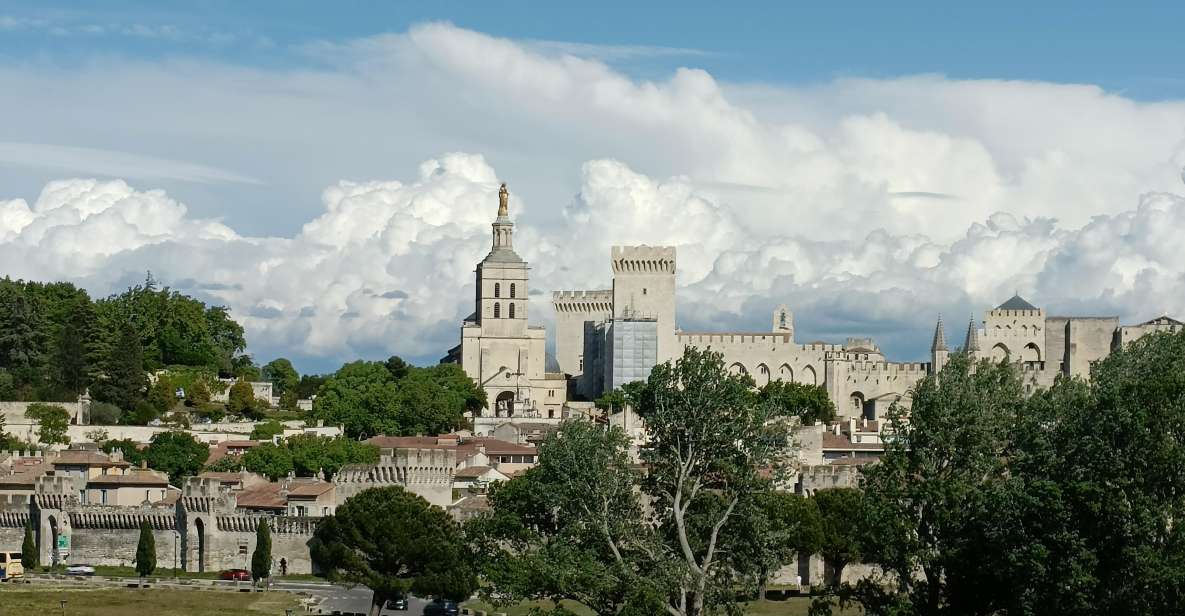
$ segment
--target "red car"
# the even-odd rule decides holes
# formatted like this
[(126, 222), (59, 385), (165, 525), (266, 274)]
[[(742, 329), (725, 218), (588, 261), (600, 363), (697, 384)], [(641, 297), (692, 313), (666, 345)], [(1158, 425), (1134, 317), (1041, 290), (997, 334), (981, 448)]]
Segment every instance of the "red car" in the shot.
[(250, 581), (252, 580), (250, 572), (244, 569), (231, 569), (220, 572), (220, 579), (234, 581)]

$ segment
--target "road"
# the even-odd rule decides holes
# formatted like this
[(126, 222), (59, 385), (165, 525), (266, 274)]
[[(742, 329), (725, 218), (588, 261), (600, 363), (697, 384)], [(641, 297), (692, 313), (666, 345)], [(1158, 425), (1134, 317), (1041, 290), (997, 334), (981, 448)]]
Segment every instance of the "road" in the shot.
[[(342, 586), (313, 583), (291, 582), (278, 582), (273, 584), (273, 589), (301, 591), (322, 599), (319, 607), (323, 612), (328, 613), (339, 611), (346, 613), (355, 613), (366, 614), (370, 608), (372, 593), (368, 588), (359, 586), (352, 589)], [(412, 597), (409, 601), (408, 612), (383, 610), (383, 614), (400, 614), (412, 616), (421, 614), (428, 601)]]

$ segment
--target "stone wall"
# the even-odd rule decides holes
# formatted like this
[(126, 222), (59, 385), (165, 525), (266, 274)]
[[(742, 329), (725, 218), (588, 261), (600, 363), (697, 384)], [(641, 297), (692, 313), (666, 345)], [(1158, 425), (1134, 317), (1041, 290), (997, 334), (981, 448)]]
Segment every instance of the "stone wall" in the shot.
[[(205, 571), (216, 571), (234, 568), (250, 568), (250, 560), (256, 546), (256, 526), (261, 519), (267, 520), (271, 528), (272, 554), (276, 573), (279, 574), (279, 563), (282, 558), (286, 560), (288, 573), (306, 574), (314, 573), (309, 545), (319, 519), (281, 516), (277, 517), (266, 517), (238, 514), (216, 516), (214, 523), (215, 532), (208, 534)], [(193, 550), (190, 563), (197, 563), (196, 554)]]

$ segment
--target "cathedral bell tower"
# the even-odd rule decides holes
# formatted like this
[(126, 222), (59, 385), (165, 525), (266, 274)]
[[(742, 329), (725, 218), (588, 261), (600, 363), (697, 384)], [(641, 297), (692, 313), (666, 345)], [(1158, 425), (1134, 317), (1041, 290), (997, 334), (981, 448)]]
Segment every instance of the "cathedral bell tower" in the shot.
[(509, 194), (506, 184), (502, 184), (498, 192), (499, 202), (497, 216), (492, 224), (491, 250), (477, 267), (477, 288), (476, 308), (477, 322), (496, 335), (509, 336), (524, 335), (527, 327), (527, 300), (528, 294), (527, 263), (514, 251), (513, 244), (514, 223), (509, 219)]

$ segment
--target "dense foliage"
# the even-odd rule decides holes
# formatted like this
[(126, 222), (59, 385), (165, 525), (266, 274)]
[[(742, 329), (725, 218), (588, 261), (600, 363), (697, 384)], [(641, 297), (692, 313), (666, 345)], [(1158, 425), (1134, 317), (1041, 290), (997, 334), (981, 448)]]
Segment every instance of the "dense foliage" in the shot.
[(154, 435), (149, 445), (142, 455), (150, 468), (167, 473), (172, 484), (179, 486), (184, 478), (200, 473), (209, 455), (209, 449), (207, 445), (197, 440), (191, 435), (185, 432), (172, 430)]
[(492, 513), (473, 522), (469, 529), (482, 557), (492, 599), (567, 599), (579, 601), (599, 614), (646, 614), (697, 615), (731, 610), (796, 550), (817, 542), (817, 525), (809, 527), (779, 515), (774, 494), (789, 452), (788, 417), (783, 409), (759, 399), (748, 376), (729, 374), (719, 354), (689, 348), (677, 362), (656, 366), (645, 383), (629, 388), (628, 397), (646, 423), (651, 441), (640, 452), (648, 473), (636, 473), (628, 455), (628, 441), (622, 432), (583, 422), (568, 422), (541, 447), (539, 465), (491, 491)]
[(143, 521), (141, 524), (134, 564), (137, 572), (140, 577), (146, 577), (152, 574), (155, 570), (157, 565), (156, 560), (155, 539), (153, 535), (151, 526), (148, 521)]
[(824, 386), (775, 380), (768, 383), (759, 390), (761, 400), (779, 407), (786, 415), (798, 417), (803, 425), (812, 425), (818, 422), (827, 423), (833, 421), (836, 415), (836, 409)]
[(348, 437), (357, 439), (380, 435), (440, 434), (464, 427), (464, 412), (481, 409), (486, 403), (484, 392), (456, 364), (444, 364), (423, 368), (409, 366), (401, 362), (391, 371), (389, 362), (358, 361), (346, 364), (322, 384), (314, 402), (313, 417), (332, 425), (341, 425)]
[(67, 431), (70, 424), (70, 416), (67, 410), (61, 406), (39, 403), (28, 405), (25, 416), (38, 422), (38, 441), (47, 445), (58, 444), (67, 444), (71, 441), (67, 435)]
[(311, 434), (300, 434), (283, 439), (277, 445), (269, 442), (255, 446), (242, 456), (226, 456), (209, 466), (206, 470), (235, 472), (245, 468), (249, 472), (263, 474), (274, 481), (293, 473), (299, 477), (313, 477), (320, 473), (330, 480), (345, 464), (370, 464), (378, 461), (379, 451), (376, 446), (340, 437), (334, 438)]
[(440, 596), (458, 600), (468, 598), (478, 585), (473, 562), (460, 527), (446, 512), (398, 486), (368, 489), (349, 499), (318, 525), (311, 543), (312, 557), (330, 580), (365, 585), (373, 591), (370, 615), (377, 616), (388, 599), (410, 592), (423, 596)]
[(266, 518), (261, 518), (257, 521), (256, 536), (256, 545), (251, 557), (251, 571), (252, 579), (257, 582), (270, 577), (271, 571), (271, 543), (270, 528)]
[[(232, 320), (224, 307), (208, 307), (199, 300), (158, 285), (149, 274), (145, 282), (117, 295), (93, 302), (86, 292), (68, 283), (43, 283), (0, 278), (0, 400), (73, 401), (88, 387), (94, 400), (111, 403), (128, 414), (149, 397), (148, 373), (167, 367), (198, 367), (230, 377), (250, 364), (241, 353), (246, 348), (242, 327)], [(165, 397), (157, 396), (158, 407)]]

